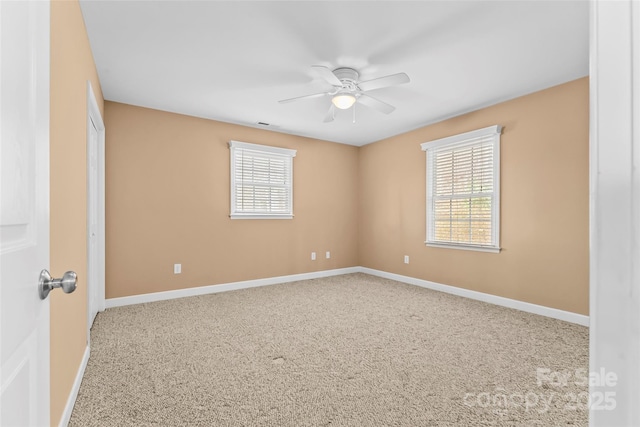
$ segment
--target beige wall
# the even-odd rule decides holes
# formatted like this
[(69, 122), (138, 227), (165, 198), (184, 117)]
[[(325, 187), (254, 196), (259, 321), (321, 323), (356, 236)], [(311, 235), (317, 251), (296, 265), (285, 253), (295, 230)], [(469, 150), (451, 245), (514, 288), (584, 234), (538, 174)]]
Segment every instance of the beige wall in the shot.
[[(109, 298), (359, 265), (583, 314), (588, 314), (588, 79), (584, 78), (358, 148), (110, 102), (105, 102), (107, 134), (107, 298)], [(503, 125), (502, 146), (501, 254), (496, 254), (425, 247), (425, 156), (419, 145), (423, 142), (495, 124)], [(294, 164), (294, 188), (295, 220), (229, 220), (229, 152), (226, 144), (230, 139), (298, 149)], [(172, 271), (173, 263), (183, 264), (183, 273), (175, 276)], [(318, 251), (318, 261), (309, 260), (310, 251)], [(333, 258), (325, 261), (323, 253), (330, 249)], [(410, 255), (410, 265), (403, 264), (403, 255)]]
[(87, 80), (91, 81), (99, 107), (103, 109), (103, 98), (78, 1), (64, 2), (53, 1), (51, 5), (50, 157), (51, 170), (50, 175), (50, 271), (54, 277), (60, 277), (66, 270), (75, 270), (78, 275), (78, 288), (72, 295), (55, 292), (50, 293), (51, 303), (51, 425), (58, 425), (87, 345), (86, 237), (86, 160)]
[[(105, 102), (106, 149), (106, 297), (110, 298), (353, 266), (358, 265), (358, 203), (358, 148), (111, 102)], [(230, 220), (229, 215), (230, 192), (228, 143), (231, 139), (298, 150), (294, 162), (294, 220)], [(182, 274), (173, 275), (173, 263), (182, 263)], [(309, 260), (312, 251), (319, 253), (316, 261)], [(325, 251), (332, 251), (330, 260), (324, 258)]]
[[(363, 266), (578, 313), (588, 315), (588, 117), (589, 111), (588, 78), (578, 80), (473, 112), (363, 147), (360, 151), (359, 192), (360, 196), (359, 261)], [(501, 141), (501, 253), (497, 254), (427, 247), (424, 243), (426, 232), (425, 208), (426, 201), (425, 155), (420, 148), (420, 143), (496, 124), (504, 126)], [(403, 264), (403, 255), (410, 255), (410, 265)]]

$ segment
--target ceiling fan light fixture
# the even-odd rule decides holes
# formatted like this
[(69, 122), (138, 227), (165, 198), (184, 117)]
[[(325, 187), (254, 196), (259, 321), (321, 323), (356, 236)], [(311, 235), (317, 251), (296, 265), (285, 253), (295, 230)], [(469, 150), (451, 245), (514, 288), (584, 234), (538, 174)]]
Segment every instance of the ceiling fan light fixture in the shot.
[(332, 97), (332, 102), (335, 107), (339, 109), (344, 109), (342, 110), (348, 109), (353, 106), (356, 101), (356, 97), (352, 94), (348, 93), (339, 93)]

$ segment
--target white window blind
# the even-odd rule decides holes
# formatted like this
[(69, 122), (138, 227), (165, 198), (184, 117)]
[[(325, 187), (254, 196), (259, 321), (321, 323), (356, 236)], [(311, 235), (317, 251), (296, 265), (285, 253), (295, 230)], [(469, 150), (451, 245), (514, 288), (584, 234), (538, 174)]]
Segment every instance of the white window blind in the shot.
[(292, 180), (293, 158), (296, 154), (296, 150), (247, 143), (235, 141), (229, 143), (231, 154), (231, 218), (251, 218), (255, 219), (264, 218), (278, 218), (289, 219), (293, 217), (293, 184)]
[(422, 144), (422, 149), (427, 152), (427, 245), (490, 251), (495, 252), (499, 251), (499, 173), (500, 125), (486, 128)]

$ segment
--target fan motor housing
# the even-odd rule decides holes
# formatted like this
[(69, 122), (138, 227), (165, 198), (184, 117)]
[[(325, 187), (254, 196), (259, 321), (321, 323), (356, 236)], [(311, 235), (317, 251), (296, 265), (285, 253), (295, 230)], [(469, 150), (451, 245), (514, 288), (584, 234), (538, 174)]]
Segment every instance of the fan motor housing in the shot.
[(346, 88), (355, 89), (359, 77), (359, 73), (354, 69), (346, 67), (341, 67), (333, 70), (334, 75), (341, 81)]

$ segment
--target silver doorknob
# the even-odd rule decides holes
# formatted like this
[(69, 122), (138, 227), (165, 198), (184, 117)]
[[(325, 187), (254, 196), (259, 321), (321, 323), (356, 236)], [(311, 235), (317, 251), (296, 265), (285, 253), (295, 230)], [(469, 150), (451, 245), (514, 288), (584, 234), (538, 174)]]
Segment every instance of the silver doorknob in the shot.
[(66, 293), (71, 293), (75, 291), (77, 283), (77, 274), (72, 271), (66, 271), (61, 279), (53, 279), (49, 272), (45, 269), (43, 269), (40, 274), (38, 290), (39, 289), (40, 299), (45, 300), (52, 289), (61, 288)]

